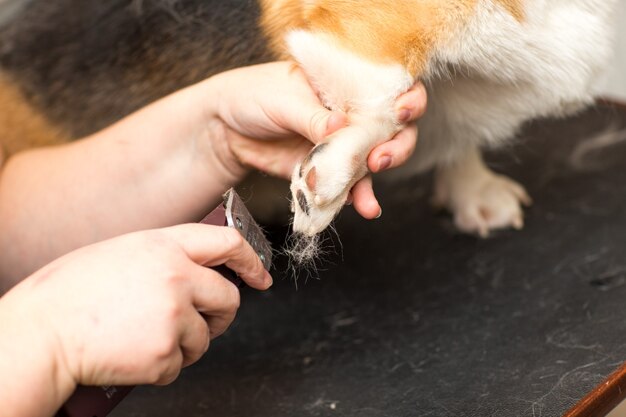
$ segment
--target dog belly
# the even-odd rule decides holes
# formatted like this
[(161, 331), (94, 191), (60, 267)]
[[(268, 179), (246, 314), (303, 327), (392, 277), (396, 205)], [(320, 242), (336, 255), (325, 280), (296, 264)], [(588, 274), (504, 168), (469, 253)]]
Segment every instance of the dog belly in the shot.
[(404, 172), (419, 172), (437, 165), (453, 162), (474, 147), (496, 147), (512, 139), (524, 122), (540, 117), (568, 115), (591, 103), (593, 83), (606, 64), (611, 53), (612, 34), (611, 11), (615, 1), (580, 0), (569, 2), (527, 1), (527, 22), (517, 22), (508, 15), (484, 2), (466, 31), (437, 52), (430, 72), (427, 76), (429, 104), (428, 112), (419, 122), (420, 138), (412, 163)]

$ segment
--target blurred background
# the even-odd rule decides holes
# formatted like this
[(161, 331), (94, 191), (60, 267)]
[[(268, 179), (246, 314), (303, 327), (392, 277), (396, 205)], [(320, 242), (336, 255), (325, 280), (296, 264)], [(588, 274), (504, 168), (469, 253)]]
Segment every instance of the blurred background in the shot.
[[(616, 20), (618, 22), (618, 30), (616, 39), (614, 60), (607, 73), (600, 84), (599, 89), (601, 95), (616, 99), (626, 102), (626, 28), (623, 24), (626, 20), (626, 2), (620, 1), (620, 9)], [(626, 417), (626, 402), (620, 405), (609, 417)]]
[(626, 26), (623, 24), (626, 23), (626, 1), (621, 0), (619, 6), (619, 10), (616, 16), (617, 28), (615, 47), (615, 55), (612, 63), (609, 67), (606, 73), (601, 80), (598, 87), (601, 95), (611, 98), (620, 99), (626, 102)]

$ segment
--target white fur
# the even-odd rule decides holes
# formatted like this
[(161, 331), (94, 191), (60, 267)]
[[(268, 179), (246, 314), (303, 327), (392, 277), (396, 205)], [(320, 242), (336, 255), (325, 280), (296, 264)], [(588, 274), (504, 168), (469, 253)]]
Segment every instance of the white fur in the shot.
[(531, 200), (524, 188), (516, 182), (504, 176), (495, 174), (484, 165), (478, 151), (474, 150), (454, 164), (447, 165), (436, 173), (435, 182), (435, 193), (433, 201), (436, 206), (449, 208), (454, 214), (454, 220), (457, 227), (468, 233), (475, 233), (482, 237), (487, 237), (490, 230), (506, 227), (522, 228), (524, 223), (523, 218), (523, 213), (520, 203), (530, 206)]
[(509, 227), (519, 228), (523, 224), (521, 204), (531, 202), (525, 191), (515, 182), (492, 172), (483, 163), (476, 151), (480, 148), (498, 146), (512, 139), (524, 122), (538, 117), (567, 115), (592, 102), (592, 84), (606, 63), (611, 51), (611, 11), (617, 0), (529, 0), (525, 2), (526, 19), (521, 24), (494, 2), (483, 0), (470, 24), (436, 53), (426, 78), (429, 95), (429, 110), (419, 124), (421, 134), (412, 163), (406, 165), (410, 173), (437, 166), (436, 200), (453, 213), (457, 227), (466, 232), (487, 235), (490, 229)]
[(526, 0), (526, 19), (521, 24), (491, 0), (482, 0), (472, 21), (447, 44), (435, 52), (430, 73), (426, 75), (429, 93), (429, 110), (419, 123), (421, 134), (415, 161), (409, 168), (421, 170), (457, 160), (471, 147), (497, 146), (513, 137), (523, 122), (539, 117), (568, 114), (591, 102), (591, 85), (607, 61), (611, 51), (611, 37), (610, 11), (617, 0)]
[[(313, 236), (323, 230), (344, 205), (350, 188), (367, 173), (366, 160), (372, 148), (394, 135), (400, 128), (394, 113), (394, 102), (398, 95), (406, 91), (413, 83), (413, 79), (402, 65), (383, 65), (370, 62), (345, 49), (341, 48), (327, 35), (298, 30), (288, 34), (287, 43), (291, 54), (305, 70), (310, 80), (319, 89), (323, 103), (330, 108), (345, 111), (349, 119), (349, 126), (330, 136), (327, 141), (328, 145), (324, 151), (315, 155), (311, 161), (311, 166), (315, 166), (317, 174), (316, 188), (313, 193), (305, 184), (306, 170), (300, 178), (300, 165), (293, 171), (291, 188), (294, 204), (294, 231)], [(307, 216), (297, 203), (297, 190), (304, 192), (311, 212)]]
[[(454, 212), (459, 226), (469, 232), (485, 233), (485, 228), (520, 226), (520, 203), (526, 194), (483, 166), (477, 149), (487, 146), (497, 146), (513, 138), (524, 122), (538, 117), (568, 114), (591, 102), (592, 82), (606, 63), (611, 51), (611, 13), (617, 0), (525, 0), (525, 18), (520, 22), (493, 0), (480, 0), (472, 18), (433, 52), (422, 79), (426, 82), (429, 95), (429, 110), (419, 122), (420, 137), (413, 162), (407, 165), (410, 173), (438, 166), (438, 195), (447, 197), (440, 202)], [(318, 192), (306, 194), (313, 207), (309, 217), (299, 211), (296, 203), (294, 230), (313, 235), (325, 228), (343, 204), (349, 188), (365, 174), (366, 156), (373, 147), (392, 136), (398, 129), (393, 113), (394, 99), (412, 84), (411, 76), (400, 66), (384, 66), (370, 62), (338, 47), (329, 35), (296, 30), (288, 35), (289, 50), (319, 89), (325, 103), (330, 107), (347, 111), (352, 125), (331, 137), (329, 148), (314, 157), (318, 178)], [(474, 207), (471, 212), (488, 213), (498, 221), (476, 219), (471, 227), (457, 220), (467, 214), (467, 207)], [(304, 181), (294, 171), (291, 191), (308, 190)], [(362, 164), (358, 171), (351, 168), (355, 156)], [(490, 192), (468, 191), (484, 189), (483, 184), (498, 184), (489, 188)], [(498, 193), (508, 194), (502, 198), (493, 198)]]

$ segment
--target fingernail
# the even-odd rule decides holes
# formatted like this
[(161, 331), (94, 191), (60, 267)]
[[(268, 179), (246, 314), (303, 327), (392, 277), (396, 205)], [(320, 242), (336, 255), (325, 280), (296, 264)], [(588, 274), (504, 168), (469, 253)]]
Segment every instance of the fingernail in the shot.
[(333, 118), (333, 114), (331, 113), (327, 119), (326, 128), (325, 134), (327, 135), (330, 131), (334, 123)]
[(352, 194), (348, 194), (348, 197), (347, 197), (345, 205), (348, 206), (352, 205), (353, 203), (353, 198)]
[(377, 219), (381, 218), (382, 214), (382, 208), (381, 208), (378, 215), (377, 215), (375, 219)]
[(327, 136), (339, 129), (342, 128), (345, 123), (344, 119), (342, 114), (336, 112), (332, 112), (328, 117), (327, 122), (325, 136)]
[(273, 284), (273, 279), (269, 272), (265, 271), (264, 284), (265, 282), (266, 288), (266, 289), (272, 286)]
[(398, 117), (398, 121), (404, 123), (408, 122), (410, 120), (411, 116), (411, 112), (409, 109), (403, 108), (399, 110)]
[(388, 169), (392, 164), (392, 160), (391, 156), (387, 155), (383, 155), (383, 156), (379, 158), (378, 165), (378, 172)]

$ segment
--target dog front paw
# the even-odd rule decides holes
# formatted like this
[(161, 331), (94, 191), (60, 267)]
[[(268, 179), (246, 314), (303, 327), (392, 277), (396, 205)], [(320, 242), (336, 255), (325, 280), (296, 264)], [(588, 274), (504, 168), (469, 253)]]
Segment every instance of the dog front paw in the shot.
[(345, 204), (350, 190), (355, 183), (367, 174), (367, 165), (366, 160), (372, 146), (368, 138), (377, 136), (377, 132), (366, 127), (350, 126), (341, 130), (328, 138), (328, 142), (317, 145), (295, 169), (292, 175), (291, 191), (292, 195), (292, 210), (294, 214), (294, 221), (293, 226), (294, 232), (312, 236), (324, 230), (331, 222)]
[(366, 172), (365, 161), (363, 157), (346, 155), (341, 149), (332, 149), (331, 143), (322, 143), (313, 148), (307, 156), (294, 170), (291, 183), (292, 209), (294, 216), (293, 228), (294, 232), (309, 236), (313, 236), (324, 230), (331, 222), (345, 204), (348, 197), (349, 190), (356, 181), (364, 176)]

